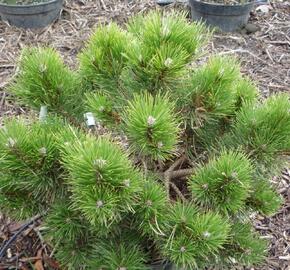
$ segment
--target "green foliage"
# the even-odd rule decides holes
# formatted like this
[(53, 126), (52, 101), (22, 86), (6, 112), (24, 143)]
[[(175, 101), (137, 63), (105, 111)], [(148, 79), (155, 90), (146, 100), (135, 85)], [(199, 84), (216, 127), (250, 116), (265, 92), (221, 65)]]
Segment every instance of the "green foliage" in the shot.
[(237, 114), (232, 134), (227, 138), (225, 139), (225, 143), (234, 147), (243, 146), (244, 150), (255, 160), (259, 163), (262, 163), (270, 165), (276, 159), (278, 152), (289, 151), (290, 121), (290, 115), (289, 111), (290, 107), (289, 98), (288, 94), (281, 94), (279, 95), (270, 97), (270, 98), (259, 104), (248, 104), (242, 107), (240, 111)]
[(177, 229), (181, 229), (185, 228), (190, 230), (190, 226), (195, 223), (195, 219), (199, 211), (199, 210), (195, 204), (191, 203), (184, 203), (177, 201), (173, 206), (169, 214), (170, 222), (169, 224), (171, 229), (171, 227), (176, 227)]
[[(152, 12), (145, 16), (137, 16), (128, 23), (126, 31), (113, 23), (97, 29), (79, 56), (80, 64), (76, 72), (68, 69), (54, 49), (33, 48), (25, 49), (21, 58), (19, 72), (11, 89), (21, 102), (37, 110), (43, 105), (47, 105), (50, 114), (45, 121), (38, 122), (30, 118), (19, 121), (9, 119), (0, 130), (0, 197), (1, 211), (21, 220), (40, 213), (47, 213), (44, 219), (45, 238), (55, 248), (55, 257), (63, 269), (97, 269), (112, 270), (148, 269), (148, 265), (162, 260), (183, 269), (226, 269), (241, 265), (250, 266), (262, 262), (267, 245), (245, 220), (249, 220), (250, 213), (256, 211), (266, 215), (274, 213), (281, 203), (281, 199), (267, 180), (284, 164), (284, 154), (289, 154), (290, 140), (290, 108), (289, 95), (285, 94), (271, 97), (260, 103), (255, 84), (241, 75), (237, 60), (227, 57), (213, 56), (202, 66), (192, 62), (199, 54), (201, 47), (211, 34), (202, 23), (188, 23), (184, 13), (170, 13)], [(85, 128), (78, 120), (83, 117), (84, 109), (92, 113), (103, 128)]]
[(145, 264), (146, 260), (146, 256), (140, 247), (128, 243), (116, 242), (118, 243), (111, 242), (108, 244), (104, 244), (97, 248), (100, 250), (101, 258), (101, 264), (97, 265), (98, 269), (125, 269), (140, 270), (144, 270), (149, 269)]
[(50, 211), (45, 219), (45, 227), (47, 227), (47, 232), (46, 237), (55, 243), (66, 241), (69, 242), (74, 242), (82, 238), (87, 238), (87, 232), (88, 224), (84, 223), (84, 220), (82, 216), (79, 212), (73, 210), (69, 202), (65, 202), (61, 201), (63, 202), (58, 202), (54, 204)]
[[(53, 119), (46, 122), (39, 122), (29, 124), (22, 120), (10, 120), (6, 122), (5, 129), (0, 129), (0, 168), (2, 176), (0, 179), (0, 191), (6, 198), (6, 202), (11, 203), (11, 207), (18, 209), (21, 218), (25, 217), (24, 212), (26, 212), (25, 208), (35, 208), (35, 202), (40, 205), (37, 209), (41, 209), (48, 205), (56, 199), (63, 196), (66, 192), (63, 183), (63, 179), (66, 173), (60, 162), (60, 154), (58, 145), (54, 134), (65, 124), (57, 119)], [(27, 198), (33, 201), (30, 205), (26, 205)]]
[(191, 128), (198, 128), (203, 127), (205, 123), (217, 121), (225, 117), (233, 114), (236, 100), (236, 94), (235, 85), (236, 81), (240, 79), (239, 66), (235, 58), (215, 56), (209, 59), (207, 63), (193, 72), (189, 80), (189, 86), (183, 89), (180, 89), (181, 93), (178, 93), (180, 101), (180, 106), (187, 119), (188, 123)]
[(0, 176), (0, 192), (1, 212), (8, 215), (12, 218), (18, 220), (23, 220), (42, 212), (45, 210), (41, 204), (34, 200), (27, 204), (27, 199), (30, 198), (30, 194), (25, 190), (19, 188), (17, 184), (17, 180), (11, 182), (11, 178), (1, 173)]
[(258, 91), (256, 87), (252, 81), (250, 79), (246, 78), (241, 78), (240, 80), (236, 82), (236, 102), (235, 107), (236, 105), (236, 110), (239, 110), (243, 105), (252, 103), (257, 101), (258, 93)]
[(124, 267), (127, 269), (149, 269), (144, 265), (147, 258), (145, 253), (138, 245), (139, 241), (130, 237), (134, 234), (132, 228), (130, 235), (126, 236), (122, 227), (121, 240), (119, 233), (114, 234), (114, 239), (111, 238), (109, 242), (103, 238), (95, 237), (99, 233), (97, 228), (91, 227), (89, 223), (84, 221), (83, 215), (79, 211), (75, 211), (68, 202), (58, 202), (53, 207), (45, 220), (46, 237), (50, 242), (57, 246), (62, 245), (56, 251), (56, 257), (62, 266), (69, 269), (118, 269)]
[(253, 181), (252, 186), (253, 186), (253, 190), (250, 197), (248, 198), (247, 203), (248, 206), (253, 209), (256, 210), (265, 215), (271, 215), (277, 212), (281, 205), (283, 200), (282, 199), (280, 195), (278, 195), (274, 188), (273, 188), (269, 182), (264, 179), (260, 179), (258, 178)]
[(175, 263), (178, 267), (190, 269), (196, 269), (202, 262), (207, 261), (208, 256), (216, 254), (223, 246), (227, 239), (229, 232), (229, 225), (226, 219), (223, 218), (219, 215), (211, 212), (203, 213), (199, 213), (198, 209), (191, 204), (185, 205), (181, 203), (177, 203), (173, 206), (172, 211), (169, 215), (169, 224), (170, 232), (168, 240), (163, 245), (162, 250), (165, 256)]
[(231, 263), (235, 263), (239, 262), (241, 264), (248, 266), (255, 265), (260, 263), (264, 260), (265, 256), (265, 252), (267, 248), (267, 242), (259, 237), (257, 233), (253, 232), (251, 224), (245, 223), (241, 223), (237, 222), (232, 225), (231, 233), (232, 237), (230, 239), (229, 244), (225, 246), (224, 255), (227, 256)]
[(171, 90), (176, 88), (180, 81), (180, 78), (185, 75), (188, 54), (180, 47), (174, 47), (167, 44), (162, 45), (153, 53), (147, 47), (143, 48), (141, 43), (133, 42), (129, 52), (127, 53), (128, 57), (128, 62), (129, 68), (124, 73), (123, 78), (124, 84), (128, 89), (132, 89), (136, 92), (140, 92), (140, 90), (147, 90), (154, 94), (160, 89)]
[(186, 235), (181, 234), (180, 236), (174, 237), (171, 243), (171, 246), (165, 246), (163, 252), (165, 257), (166, 256), (167, 257), (179, 267), (183, 268), (186, 267), (189, 269), (196, 269), (197, 267), (196, 255), (197, 249), (198, 249), (194, 243), (194, 239), (193, 238)]
[(78, 141), (69, 147), (63, 158), (65, 166), (70, 175), (69, 181), (72, 194), (72, 199), (74, 208), (82, 212), (85, 217), (93, 226), (98, 228), (100, 235), (107, 233), (109, 228), (115, 223), (120, 221), (122, 212), (131, 212), (133, 206), (135, 193), (139, 190), (139, 186), (142, 181), (138, 173), (133, 167), (126, 154), (117, 146), (104, 137), (97, 140), (91, 137), (87, 137), (84, 141)]
[(178, 118), (174, 111), (174, 103), (170, 102), (168, 96), (164, 95), (158, 95), (154, 98), (150, 94), (146, 94), (135, 96), (134, 100), (130, 102), (127, 109), (124, 114), (125, 130), (130, 143), (132, 152), (147, 156), (155, 160), (166, 160), (176, 153), (179, 132), (178, 123)]
[(120, 122), (120, 118), (116, 107), (115, 109), (115, 105), (109, 95), (104, 93), (101, 93), (101, 91), (96, 92), (98, 93), (90, 93), (86, 95), (86, 104), (89, 111), (93, 113), (97, 120), (100, 121), (107, 126), (112, 127), (113, 127)]
[(202, 23), (195, 23), (189, 24), (187, 18), (187, 14), (180, 12), (163, 13), (159, 12), (151, 12), (145, 16), (141, 15), (137, 16), (130, 20), (128, 24), (128, 31), (135, 36), (149, 49), (154, 53), (161, 46), (165, 44), (171, 45), (175, 47), (180, 47), (188, 54), (188, 58), (190, 58), (198, 53), (201, 48), (209, 38), (208, 31)]
[(124, 55), (130, 41), (129, 35), (117, 25), (115, 23), (111, 23), (106, 26), (99, 26), (95, 31), (87, 43), (86, 46), (79, 57), (80, 61), (80, 74), (86, 87), (92, 90), (96, 90), (101, 89), (116, 92), (120, 83), (120, 77), (123, 69), (126, 64), (126, 59)]
[(204, 257), (208, 254), (217, 254), (219, 249), (223, 248), (223, 244), (226, 242), (229, 232), (230, 227), (227, 220), (218, 214), (211, 212), (204, 214), (199, 214), (196, 218), (194, 226), (195, 234), (197, 235), (198, 239), (199, 246), (198, 247), (199, 257)]
[(59, 54), (54, 49), (48, 48), (26, 48), (21, 55), (19, 66), (19, 72), (16, 77), (15, 81), (10, 90), (20, 101), (20, 102), (33, 108), (39, 110), (42, 105), (48, 106), (48, 110), (68, 118), (75, 116), (79, 116), (81, 109), (82, 88), (80, 86), (79, 80), (77, 75), (65, 66)]
[(198, 204), (209, 209), (219, 210), (223, 213), (235, 213), (243, 208), (246, 200), (249, 196), (250, 186), (253, 173), (253, 169), (251, 164), (247, 157), (243, 153), (229, 151), (231, 152), (223, 152), (220, 156), (210, 160), (204, 167), (200, 167), (190, 179), (190, 186), (193, 197)]
[(56, 251), (54, 255), (56, 259), (60, 264), (63, 269), (67, 269), (71, 270), (78, 269), (90, 269), (88, 265), (93, 261), (97, 263), (99, 259), (99, 254), (93, 249), (97, 243), (100, 243), (98, 238), (94, 238), (93, 236), (88, 236), (88, 238), (80, 238), (75, 241), (63, 241), (59, 247)]
[(128, 58), (129, 74), (129, 78), (133, 78), (133, 81), (126, 80), (130, 87), (136, 89), (146, 89), (154, 93), (160, 89), (174, 89), (186, 71), (185, 67), (198, 52), (202, 45), (207, 41), (209, 34), (203, 24), (199, 23), (188, 24), (185, 13), (179, 13), (173, 12), (168, 14), (164, 14), (156, 12), (151, 12), (146, 17), (138, 16), (132, 19), (128, 25), (128, 31), (136, 37), (136, 42), (133, 41), (127, 52)]
[[(176, 98), (178, 107), (182, 114), (186, 128), (189, 143), (198, 144), (212, 152), (212, 147), (230, 128), (235, 113), (244, 102), (251, 99), (253, 89), (249, 81), (241, 77), (239, 64), (236, 59), (230, 57), (220, 56), (212, 56), (204, 65), (191, 72), (183, 84), (183, 87), (179, 87), (174, 94)], [(194, 139), (192, 140), (193, 135)]]
[(143, 187), (138, 197), (138, 202), (136, 206), (136, 211), (135, 215), (136, 221), (139, 225), (142, 234), (148, 235), (153, 237), (160, 236), (164, 236), (163, 228), (164, 230), (164, 217), (168, 211), (168, 201), (166, 193), (161, 185), (157, 183), (153, 180), (148, 180), (144, 182)]
[(55, 256), (61, 266), (67, 269), (87, 269), (87, 265), (88, 261), (93, 260), (95, 261), (95, 257), (99, 255), (94, 248), (96, 245), (101, 243), (90, 226), (88, 222), (85, 222), (83, 217), (80, 212), (73, 210), (71, 203), (68, 201), (58, 201), (53, 205), (44, 221), (45, 235), (46, 240), (57, 247), (62, 247), (55, 250)]

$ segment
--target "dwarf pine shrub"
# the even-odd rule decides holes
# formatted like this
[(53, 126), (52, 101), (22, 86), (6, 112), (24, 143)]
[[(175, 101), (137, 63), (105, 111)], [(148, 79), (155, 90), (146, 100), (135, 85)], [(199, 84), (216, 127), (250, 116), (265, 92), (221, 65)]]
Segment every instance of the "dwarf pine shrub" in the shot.
[[(18, 219), (28, 218), (39, 213), (43, 215), (46, 242), (55, 248), (54, 256), (64, 269), (81, 269), (132, 270), (150, 269), (153, 264), (173, 264), (178, 269), (207, 269), (212, 266), (232, 269), (237, 265), (251, 266), (262, 263), (267, 251), (267, 242), (253, 229), (250, 216), (257, 212), (265, 215), (274, 214), (283, 201), (269, 181), (281, 166), (290, 146), (290, 104), (288, 94), (276, 95), (262, 101), (255, 84), (241, 74), (238, 61), (230, 57), (212, 56), (204, 63), (195, 62), (210, 33), (202, 23), (188, 23), (184, 14), (152, 12), (145, 16), (141, 15), (131, 19), (124, 29), (115, 24), (101, 25), (95, 30), (79, 57), (79, 68), (73, 71), (67, 68), (56, 51), (48, 48), (33, 48), (25, 49), (19, 62), (19, 70), (10, 89), (20, 103), (38, 111), (41, 106), (48, 106), (48, 117), (40, 122), (32, 117), (8, 120), (0, 132), (0, 194), (1, 210)], [(88, 111), (94, 116), (88, 127), (81, 119)]]

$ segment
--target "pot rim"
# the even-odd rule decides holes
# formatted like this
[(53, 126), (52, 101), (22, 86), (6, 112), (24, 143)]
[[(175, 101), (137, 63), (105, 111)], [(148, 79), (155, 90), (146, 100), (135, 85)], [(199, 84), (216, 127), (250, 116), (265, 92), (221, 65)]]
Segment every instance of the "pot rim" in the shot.
[(13, 8), (19, 8), (23, 7), (24, 8), (35, 7), (48, 5), (53, 3), (62, 2), (64, 1), (62, 0), (50, 0), (48, 1), (35, 4), (20, 5), (14, 4), (15, 5), (11, 4), (0, 3), (0, 6), (3, 6)]
[(205, 2), (201, 0), (190, 0), (190, 1), (202, 4), (203, 5), (212, 6), (210, 7), (215, 7), (215, 6), (228, 8), (229, 7), (243, 7), (252, 5), (258, 1), (252, 0), (246, 3), (242, 4), (231, 5), (227, 4), (215, 3), (211, 3)]

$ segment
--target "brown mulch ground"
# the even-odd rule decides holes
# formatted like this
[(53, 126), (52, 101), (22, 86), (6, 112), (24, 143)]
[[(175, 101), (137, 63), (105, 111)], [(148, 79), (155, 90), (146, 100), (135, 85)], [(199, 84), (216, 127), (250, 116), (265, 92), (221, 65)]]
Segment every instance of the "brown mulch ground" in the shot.
[(252, 79), (256, 81), (263, 96), (267, 96), (271, 94), (283, 91), (290, 91), (290, 1), (276, 2), (270, 6), (271, 10), (268, 14), (262, 14), (258, 12), (253, 13), (249, 21), (261, 29), (253, 34), (216, 34), (210, 49), (221, 54), (236, 54), (241, 60), (243, 73), (249, 75)]
[[(55, 47), (61, 53), (68, 64), (73, 67), (77, 66), (76, 54), (80, 51), (92, 30), (100, 22), (104, 23), (113, 20), (123, 23), (133, 14), (155, 8), (153, 0), (128, 1), (116, 0), (75, 0), (67, 1), (60, 20), (50, 27), (40, 30), (20, 30), (0, 22), (0, 119), (7, 115), (16, 115), (25, 113), (24, 109), (18, 106), (10, 100), (9, 94), (5, 92), (5, 88), (11, 79), (16, 70), (16, 62), (22, 47), (29, 45), (47, 45)], [(290, 2), (282, 1), (271, 4), (269, 13), (265, 14), (254, 12), (251, 17), (251, 22), (260, 27), (259, 31), (247, 34), (237, 33), (226, 34), (217, 32), (208, 47), (210, 53), (229, 54), (237, 55), (242, 64), (242, 72), (256, 81), (263, 96), (268, 96), (273, 93), (290, 91)], [(285, 198), (285, 203), (278, 213), (269, 218), (258, 216), (254, 219), (256, 227), (261, 233), (263, 237), (272, 240), (266, 265), (256, 269), (271, 269), (276, 270), (283, 269), (290, 269), (290, 171), (286, 169), (281, 177), (272, 179), (279, 191)], [(19, 269), (29, 269), (31, 265), (41, 267), (39, 257), (44, 258), (45, 263), (52, 268), (57, 268), (57, 264), (49, 256), (43, 245), (39, 222), (22, 234), (7, 252), (4, 263), (0, 262), (0, 270), (22, 265)], [(8, 239), (22, 226), (0, 215), (0, 243)]]

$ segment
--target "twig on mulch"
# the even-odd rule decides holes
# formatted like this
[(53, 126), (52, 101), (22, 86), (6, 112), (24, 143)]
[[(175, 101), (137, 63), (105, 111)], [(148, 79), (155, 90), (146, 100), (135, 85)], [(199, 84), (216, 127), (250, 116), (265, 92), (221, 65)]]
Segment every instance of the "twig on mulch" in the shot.
[(22, 233), (30, 226), (33, 224), (43, 216), (39, 214), (38, 214), (27, 222), (22, 226), (21, 227), (6, 243), (4, 243), (0, 250), (0, 259), (3, 258), (6, 251), (13, 242), (16, 241), (17, 237)]

